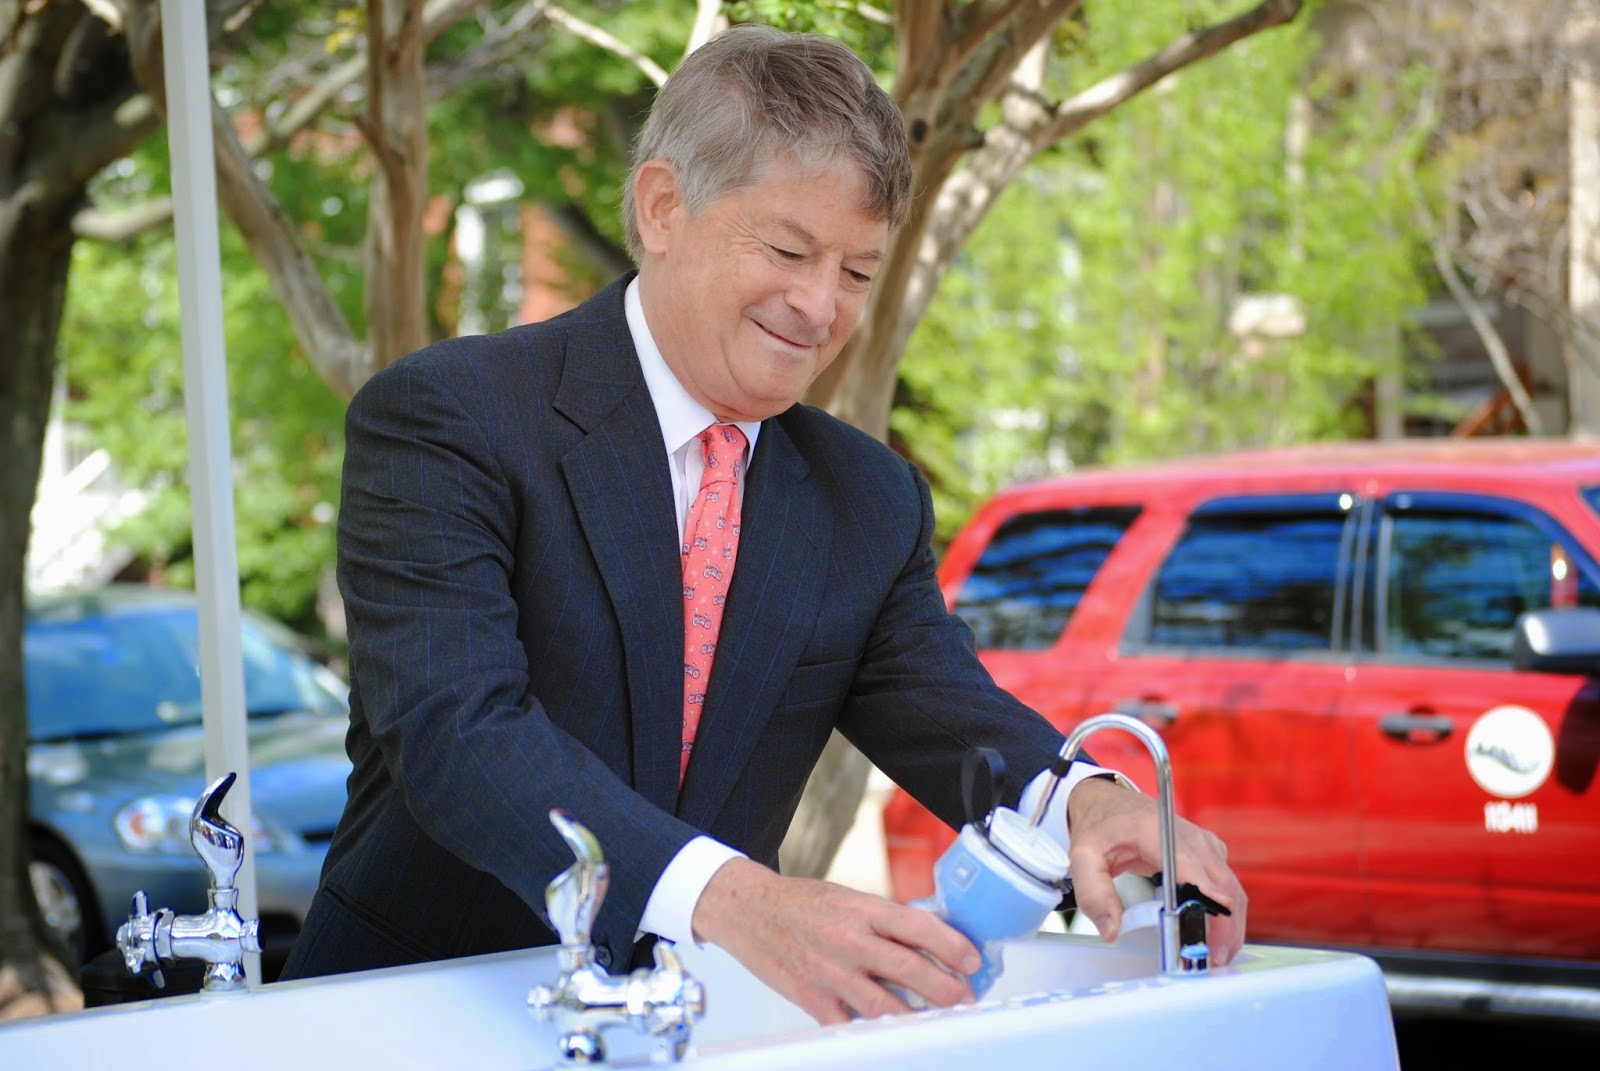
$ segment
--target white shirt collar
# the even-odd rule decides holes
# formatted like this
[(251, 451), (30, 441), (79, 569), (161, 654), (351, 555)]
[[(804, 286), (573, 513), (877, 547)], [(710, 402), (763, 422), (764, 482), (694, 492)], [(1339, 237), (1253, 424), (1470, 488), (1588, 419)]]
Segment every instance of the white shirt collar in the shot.
[[(647, 387), (656, 410), (666, 452), (670, 457), (679, 451), (709, 425), (717, 422), (716, 416), (691, 396), (671, 371), (649, 331), (642, 306), (639, 281), (636, 276), (625, 288), (625, 314)], [(760, 422), (736, 422), (748, 439), (747, 457), (752, 457), (760, 429)]]

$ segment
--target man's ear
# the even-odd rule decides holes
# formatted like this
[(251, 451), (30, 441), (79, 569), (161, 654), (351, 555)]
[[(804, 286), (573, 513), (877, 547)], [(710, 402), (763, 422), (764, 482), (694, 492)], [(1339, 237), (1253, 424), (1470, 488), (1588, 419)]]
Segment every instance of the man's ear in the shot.
[(669, 246), (677, 209), (681, 206), (676, 169), (667, 159), (651, 159), (640, 166), (634, 178), (634, 205), (640, 238), (646, 252), (655, 255), (663, 255)]

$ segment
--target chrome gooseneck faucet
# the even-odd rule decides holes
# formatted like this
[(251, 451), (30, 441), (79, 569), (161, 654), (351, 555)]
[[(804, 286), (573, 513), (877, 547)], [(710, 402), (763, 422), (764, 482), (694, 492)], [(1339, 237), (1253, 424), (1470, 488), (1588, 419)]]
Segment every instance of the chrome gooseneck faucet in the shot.
[(546, 902), (550, 919), (562, 942), (556, 954), (560, 973), (554, 985), (534, 985), (527, 998), (531, 1012), (541, 1021), (554, 1021), (558, 1030), (558, 1055), (562, 1066), (579, 1066), (603, 1063), (606, 1055), (600, 1031), (617, 1025), (630, 1025), (644, 1033), (665, 1040), (670, 1058), (679, 1061), (687, 1051), (693, 1024), (706, 1013), (703, 986), (686, 973), (672, 943), (662, 940), (654, 946), (655, 969), (637, 969), (630, 976), (613, 978), (597, 963), (591, 941), (592, 927), (608, 888), (609, 869), (595, 836), (558, 807), (550, 812), (550, 820), (574, 853), (577, 862), (547, 885)]
[(1209, 951), (1206, 938), (1207, 905), (1202, 898), (1190, 898), (1179, 904), (1176, 858), (1176, 825), (1173, 799), (1171, 762), (1163, 740), (1153, 728), (1129, 715), (1106, 713), (1089, 718), (1078, 725), (1066, 740), (1050, 770), (1051, 778), (1031, 822), (1038, 825), (1060, 780), (1080, 752), (1087, 737), (1103, 729), (1117, 728), (1136, 736), (1146, 747), (1155, 762), (1158, 789), (1159, 833), (1163, 881), (1160, 915), (1160, 968), (1163, 974), (1182, 974), (1205, 971), (1209, 965)]
[(151, 914), (145, 893), (141, 890), (133, 898), (128, 922), (119, 927), (116, 939), (130, 973), (138, 974), (146, 965), (154, 967), (153, 980), (158, 987), (165, 986), (160, 963), (180, 959), (201, 959), (209, 964), (202, 983), (206, 991), (226, 991), (245, 988), (244, 953), (261, 951), (258, 920), (244, 920), (237, 911), (238, 891), (234, 883), (244, 857), (244, 835), (219, 814), (220, 803), (237, 778), (231, 771), (212, 784), (197, 800), (189, 824), (191, 844), (210, 874), (209, 909), (201, 916), (181, 916), (164, 907)]

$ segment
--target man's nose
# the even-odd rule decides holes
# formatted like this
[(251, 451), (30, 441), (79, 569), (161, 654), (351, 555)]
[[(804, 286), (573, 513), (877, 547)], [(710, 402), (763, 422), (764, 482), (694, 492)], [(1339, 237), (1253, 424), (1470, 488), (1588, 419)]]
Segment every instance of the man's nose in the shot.
[(838, 266), (819, 261), (793, 278), (786, 294), (787, 303), (804, 317), (807, 326), (821, 332), (830, 331), (836, 318), (840, 286)]

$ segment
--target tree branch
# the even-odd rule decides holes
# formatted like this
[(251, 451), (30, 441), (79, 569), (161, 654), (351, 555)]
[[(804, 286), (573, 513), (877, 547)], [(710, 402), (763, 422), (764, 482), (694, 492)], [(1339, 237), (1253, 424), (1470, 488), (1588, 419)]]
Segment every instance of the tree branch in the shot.
[(949, 17), (948, 0), (895, 0), (893, 15), (896, 44), (896, 69), (899, 81), (905, 81), (907, 72), (919, 69), (922, 65), (939, 56)]
[[(322, 115), (345, 90), (368, 76), (369, 54), (364, 51), (337, 66), (295, 101), (276, 122), (265, 125), (246, 147), (251, 156), (259, 157), (282, 146)], [(483, 6), (485, 0), (433, 0), (423, 8), (423, 39), (429, 43), (474, 10)], [(521, 15), (538, 5), (531, 3), (517, 13)]]
[(958, 30), (963, 36), (954, 42), (947, 55), (961, 58), (959, 67), (953, 67), (948, 86), (943, 89), (944, 107), (965, 122), (971, 122), (977, 115), (976, 103), (994, 100), (1006, 92), (1017, 67), (1034, 48), (1042, 43), (1052, 27), (1073, 14), (1081, 5), (1081, 0), (1036, 0), (1031, 3), (1019, 4), (1006, 12), (1006, 21), (986, 30), (983, 36), (969, 36), (965, 30)]
[[(864, 1), (857, 4), (855, 9), (858, 15), (865, 20), (884, 26), (893, 27), (893, 19), (891, 14)], [(702, 0), (702, 2), (712, 2), (712, 0)]]
[(428, 67), (428, 89), (430, 100), (437, 100), (481, 72), (509, 59), (525, 56), (530, 51), (529, 31), (548, 19), (536, 4), (530, 3), (516, 11), (511, 18), (487, 32), (471, 51), (446, 64), (433, 64)]
[(75, 215), (71, 222), (75, 237), (110, 242), (123, 242), (128, 241), (171, 220), (173, 209), (170, 197), (160, 197), (128, 210), (112, 213), (91, 207), (82, 210)]
[[(367, 96), (365, 122), (360, 112), (353, 118), (383, 170), (391, 173), (398, 163), (393, 147), (387, 140), (383, 123), (385, 78), (384, 73), (385, 63), (380, 60), (386, 49), (384, 18), (386, 3), (382, 0), (369, 0), (366, 6), (367, 50), (368, 61), (366, 69)], [(379, 62), (371, 62), (374, 56), (380, 57)]]
[[(922, 284), (928, 300), (958, 250), (985, 216), (999, 194), (1032, 158), (1175, 72), (1214, 55), (1244, 39), (1293, 20), (1303, 7), (1303, 0), (1265, 0), (1251, 10), (1221, 23), (1185, 33), (1159, 52), (1050, 109), (1041, 108), (1044, 88), (1043, 41), (1018, 67), (1002, 98), (1002, 123), (988, 133), (984, 147), (972, 155), (966, 168), (942, 190), (931, 231), (940, 245), (919, 257), (919, 276), (924, 270), (933, 277)], [(907, 337), (916, 320), (901, 326), (902, 337)]]
[[(365, 51), (335, 67), (284, 111), (279, 120), (262, 126), (243, 149), (249, 158), (257, 159), (281, 148), (325, 113), (345, 90), (368, 76), (368, 56)], [(162, 226), (170, 220), (171, 202), (163, 197), (147, 206), (140, 206), (112, 216), (86, 208), (73, 223), (74, 233), (81, 237), (127, 240), (148, 229)], [(486, 0), (434, 0), (424, 7), (423, 33), (429, 43), (482, 4)], [(527, 26), (536, 20), (538, 4), (531, 2), (517, 12), (496, 39)], [(137, 97), (147, 122), (132, 145), (159, 127), (161, 121), (148, 101)], [(118, 153), (118, 157), (131, 151), (131, 144)], [(271, 109), (262, 109), (264, 116)]]
[(1258, 6), (1230, 20), (1184, 34), (1161, 51), (1077, 94), (1056, 107), (1054, 121), (1035, 137), (1035, 150), (1040, 151), (1072, 134), (1172, 73), (1211, 56), (1248, 37), (1293, 20), (1303, 7), (1303, 0), (1264, 0)]
[(24, 188), (24, 198), (39, 206), (49, 202), (53, 191), (77, 190), (106, 165), (129, 151), (156, 126), (153, 110), (139, 99), (138, 88), (122, 59), (123, 43), (102, 21), (84, 9), (62, 5), (23, 15), (0, 68), (0, 170), (10, 188)]
[(696, 16), (683, 55), (683, 59), (727, 26), (727, 20), (722, 11), (722, 0), (697, 0)]
[(161, 121), (147, 98), (130, 87), (120, 98), (101, 103), (89, 111), (76, 111), (62, 117), (65, 121), (52, 128), (47, 140), (39, 146), (29, 168), (28, 181), (42, 183), (58, 188), (81, 186), (107, 165), (132, 151), (144, 138), (159, 128)]
[(956, 14), (957, 27), (953, 35), (956, 48), (949, 56), (949, 63), (964, 64), (979, 43), (997, 33), (1009, 33), (1020, 29), (1024, 52), (1035, 43), (1036, 26), (1047, 28), (1073, 15), (1081, 8), (1082, 0), (1052, 0), (1048, 4), (1037, 0), (983, 0), (959, 9)]
[(1431, 227), (1431, 221), (1424, 219), (1424, 225), (1429, 227), (1429, 242), (1435, 264), (1452, 297), (1462, 309), (1485, 349), (1496, 374), (1522, 419), (1529, 434), (1536, 437), (1543, 434), (1542, 422), (1511, 360), (1505, 343), (1480, 303), (1473, 295), (1460, 276), (1445, 242)]
[[(212, 97), (211, 102), (219, 201), (266, 272), (309, 360), (334, 391), (347, 398), (353, 393), (357, 371), (369, 364), (365, 346), (355, 335), (301, 243), (297, 227), (256, 173), (225, 109)], [(159, 15), (154, 5), (123, 6), (130, 62), (154, 109), (165, 118), (166, 102)]]
[(611, 34), (544, 0), (536, 0), (536, 7), (550, 20), (577, 36), (631, 63), (658, 87), (664, 84), (668, 77), (667, 72), (651, 59), (634, 49)]
[(931, 211), (929, 224), (915, 253), (915, 264), (895, 331), (904, 340), (926, 312), (940, 281), (962, 247), (1004, 189), (1035, 154), (1032, 134), (1050, 121), (1052, 113), (1043, 94), (1047, 45), (1041, 41), (1021, 59), (1000, 102), (1000, 122), (989, 131), (981, 148), (969, 155), (963, 167), (942, 185)]
[[(1003, 76), (1002, 122), (986, 134), (982, 147), (969, 154), (960, 172), (950, 172), (961, 150), (930, 137), (919, 154), (913, 131), (913, 157), (920, 196), (895, 243), (887, 270), (879, 275), (867, 312), (847, 348), (815, 383), (807, 399), (871, 431), (886, 420), (888, 401), (883, 388), (903, 350), (904, 342), (920, 319), (957, 251), (1007, 185), (1038, 153), (1177, 70), (1215, 54), (1241, 39), (1294, 19), (1304, 0), (1266, 0), (1250, 11), (1218, 25), (1186, 33), (1160, 52), (1051, 109), (1042, 93), (1046, 25), (1033, 22), (1039, 9), (1024, 5), (1011, 12), (1015, 19), (1004, 42), (992, 39), (973, 48), (973, 58), (942, 93), (952, 106), (938, 115), (941, 125), (964, 108), (975, 109), (998, 94), (992, 81)], [(937, 77), (924, 65), (913, 70), (910, 88), (896, 91), (911, 122), (934, 106), (926, 80)], [(902, 24), (932, 17), (912, 0), (904, 0), (896, 10)], [(1024, 40), (1032, 41), (1008, 66), (999, 61)], [(956, 47), (953, 43), (936, 42), (937, 49)]]
[(539, 206), (548, 218), (560, 228), (571, 244), (602, 277), (613, 278), (625, 272), (633, 266), (626, 250), (610, 240), (597, 229), (588, 214), (578, 205), (568, 202), (539, 201)]

